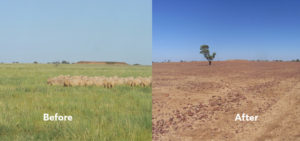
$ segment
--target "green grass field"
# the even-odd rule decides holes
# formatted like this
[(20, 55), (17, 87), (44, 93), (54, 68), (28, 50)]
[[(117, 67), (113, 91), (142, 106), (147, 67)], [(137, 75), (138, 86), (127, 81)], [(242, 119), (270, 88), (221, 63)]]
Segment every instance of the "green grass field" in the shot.
[[(54, 77), (60, 75), (74, 75), (97, 76), (117, 76), (121, 77), (138, 76), (152, 76), (152, 71), (151, 66), (119, 66), (109, 65), (61, 64), (57, 66), (50, 64), (0, 64), (0, 140), (81, 140), (122, 141), (143, 141), (152, 140), (152, 106), (151, 87), (139, 87), (119, 86), (109, 89), (94, 86), (82, 87), (73, 87), (51, 86), (47, 85), (47, 78)], [(53, 116), (56, 112), (60, 115), (72, 115), (74, 121), (43, 121), (43, 115), (45, 112)]]

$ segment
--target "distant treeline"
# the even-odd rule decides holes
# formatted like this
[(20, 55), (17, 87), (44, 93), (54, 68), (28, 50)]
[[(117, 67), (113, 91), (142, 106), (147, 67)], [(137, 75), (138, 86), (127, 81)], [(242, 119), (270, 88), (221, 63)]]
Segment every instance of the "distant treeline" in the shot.
[(121, 65), (128, 65), (128, 64), (124, 62), (120, 62), (106, 61), (80, 61), (75, 64), (109, 64), (112, 65), (110, 64)]
[(270, 61), (275, 62), (300, 62), (300, 59), (288, 60), (287, 61), (281, 60), (261, 60), (257, 59), (259, 60), (253, 60), (251, 61), (264, 62), (272, 62)]
[[(247, 61), (264, 62), (300, 62), (300, 59), (287, 60), (283, 61), (285, 60), (280, 60), (276, 59), (276, 60), (257, 59), (258, 60), (244, 60)], [(192, 61), (187, 61), (183, 60), (177, 61), (172, 61), (168, 59), (169, 60), (159, 61), (152, 61), (152, 63), (162, 63), (177, 62), (198, 62), (194, 60)], [(227, 60), (226, 60), (224, 61), (229, 61)]]
[[(64, 60), (60, 62), (59, 61), (49, 62), (46, 64), (69, 64), (71, 63), (65, 60)], [(37, 64), (36, 60), (34, 63), (35, 64)]]
[[(119, 62), (107, 61), (103, 62), (97, 61), (81, 61), (74, 63), (70, 63), (69, 61), (63, 60), (64, 61), (59, 62), (61, 61), (48, 62), (47, 64), (56, 64), (54, 65), (63, 64), (106, 64), (113, 65), (111, 64), (120, 65), (128, 65), (127, 63), (123, 62)], [(33, 64), (40, 64), (36, 61), (34, 61)], [(137, 64), (133, 64), (134, 66), (141, 65), (137, 63), (135, 63)], [(12, 62), (15, 63), (17, 62)]]

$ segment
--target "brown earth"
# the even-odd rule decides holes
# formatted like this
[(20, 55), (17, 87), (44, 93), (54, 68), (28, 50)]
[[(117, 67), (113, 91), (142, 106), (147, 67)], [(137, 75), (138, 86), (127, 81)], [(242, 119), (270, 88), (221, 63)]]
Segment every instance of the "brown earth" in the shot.
[[(218, 62), (213, 62), (213, 66), (208, 66), (206, 62), (170, 63), (153, 63), (153, 114), (152, 119), (153, 129), (153, 140), (174, 141), (189, 141), (212, 140), (217, 141), (230, 140), (247, 140), (251, 141), (255, 140), (259, 141), (264, 140), (276, 140), (280, 141), (287, 140), (295, 141), (300, 139), (300, 63), (294, 62), (261, 62), (239, 61), (222, 61)], [(235, 121), (236, 114), (240, 114), (244, 113), (253, 116), (258, 114), (258, 121)]]
[(123, 65), (129, 65), (127, 63), (123, 62), (107, 62), (93, 61), (80, 61), (75, 64), (108, 64)]

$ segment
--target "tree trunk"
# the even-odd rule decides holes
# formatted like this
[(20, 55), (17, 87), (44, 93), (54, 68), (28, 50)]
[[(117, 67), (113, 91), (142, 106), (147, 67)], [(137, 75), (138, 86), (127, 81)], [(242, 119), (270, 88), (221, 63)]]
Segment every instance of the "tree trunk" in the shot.
[(209, 65), (211, 65), (211, 61), (209, 61)]

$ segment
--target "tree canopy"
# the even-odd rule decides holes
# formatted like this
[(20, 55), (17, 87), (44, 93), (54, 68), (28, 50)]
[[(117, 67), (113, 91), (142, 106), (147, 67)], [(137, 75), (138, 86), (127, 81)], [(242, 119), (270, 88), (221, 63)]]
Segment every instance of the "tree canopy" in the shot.
[(213, 55), (210, 55), (209, 46), (207, 45), (201, 45), (200, 48), (200, 54), (203, 54), (205, 58), (209, 61), (209, 65), (211, 65), (211, 61), (215, 58), (216, 54), (215, 52), (213, 53), (211, 54)]

